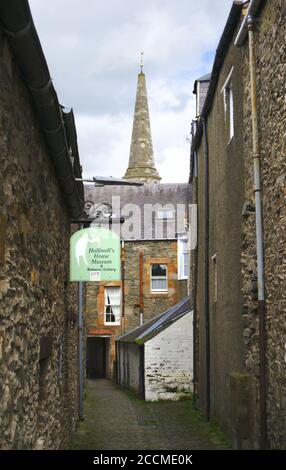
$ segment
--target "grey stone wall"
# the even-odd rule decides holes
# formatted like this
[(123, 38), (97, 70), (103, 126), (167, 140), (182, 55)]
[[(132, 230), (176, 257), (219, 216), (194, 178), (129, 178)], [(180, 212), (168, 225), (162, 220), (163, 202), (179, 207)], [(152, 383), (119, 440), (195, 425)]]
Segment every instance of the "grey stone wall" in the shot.
[[(285, 247), (286, 219), (285, 200), (286, 163), (285, 158), (286, 144), (286, 110), (285, 93), (286, 57), (285, 41), (286, 27), (286, 15), (285, 2), (280, 0), (267, 1), (261, 13), (255, 32), (258, 99), (263, 198), (265, 257), (265, 274), (267, 317), (267, 364), (268, 396), (267, 407), (269, 444), (273, 448), (285, 448), (286, 444), (285, 424), (286, 420), (286, 366), (285, 362), (286, 326), (286, 280)], [(243, 232), (242, 272), (244, 279), (244, 334), (246, 350), (246, 367), (253, 373), (258, 375), (259, 353), (257, 341), (258, 335), (257, 293), (255, 235), (255, 220), (253, 215), (244, 220)], [(245, 93), (244, 98), (244, 154), (245, 198), (254, 204), (252, 147), (251, 128), (248, 52), (246, 43), (244, 50), (244, 67), (243, 76)]]
[(40, 132), (28, 92), (24, 85), (5, 39), (0, 34), (0, 241), (0, 357), (0, 445), (2, 449), (57, 449), (66, 446), (70, 433), (74, 430), (78, 417), (77, 394), (77, 329), (75, 321), (76, 310), (74, 286), (69, 286), (69, 239), (70, 231), (69, 218), (48, 152)]

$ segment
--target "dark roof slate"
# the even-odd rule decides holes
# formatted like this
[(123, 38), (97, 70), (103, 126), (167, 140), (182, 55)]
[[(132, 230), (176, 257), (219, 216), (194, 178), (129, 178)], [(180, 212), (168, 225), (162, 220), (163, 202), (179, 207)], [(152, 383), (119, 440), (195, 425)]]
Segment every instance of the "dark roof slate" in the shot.
[[(174, 219), (176, 224), (176, 212), (178, 204), (185, 205), (185, 217), (188, 218), (188, 210), (191, 199), (191, 186), (186, 183), (174, 183), (170, 184), (154, 183), (146, 183), (142, 186), (113, 186), (95, 187), (92, 185), (85, 185), (85, 201), (91, 201), (97, 205), (105, 203), (112, 205), (112, 197), (120, 197), (120, 214), (118, 213), (117, 202), (115, 199), (113, 210), (115, 219), (121, 216), (129, 217), (130, 209), (129, 204), (134, 204), (140, 209), (140, 213), (135, 212), (132, 216), (134, 221), (138, 227), (141, 226), (140, 236), (135, 234), (132, 238), (136, 240), (149, 239), (154, 239), (163, 238), (155, 233), (155, 218), (152, 219), (152, 227), (148, 227), (148, 233), (146, 236), (146, 227), (144, 227), (144, 205), (153, 205), (157, 204), (164, 206), (171, 204), (175, 209)], [(163, 239), (167, 238), (165, 228)], [(122, 233), (124, 233), (124, 222), (122, 225)], [(176, 233), (178, 227), (176, 225), (175, 231)], [(125, 235), (124, 239), (129, 239)]]
[(170, 325), (172, 323), (176, 321), (187, 313), (191, 311), (191, 297), (187, 296), (174, 306), (163, 312), (147, 322), (141, 326), (137, 327), (134, 329), (117, 338), (119, 342), (135, 343), (139, 344), (144, 343), (155, 336)]

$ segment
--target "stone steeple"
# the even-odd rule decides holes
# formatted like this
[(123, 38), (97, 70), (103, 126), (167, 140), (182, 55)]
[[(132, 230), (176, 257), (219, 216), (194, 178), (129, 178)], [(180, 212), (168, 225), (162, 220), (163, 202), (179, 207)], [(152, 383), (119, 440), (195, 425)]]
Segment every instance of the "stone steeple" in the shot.
[(129, 160), (129, 165), (124, 177), (125, 179), (150, 183), (158, 183), (161, 179), (155, 167), (151, 134), (149, 114), (145, 75), (143, 72), (143, 65), (141, 61), (141, 70), (138, 76), (137, 91), (134, 116), (132, 136)]

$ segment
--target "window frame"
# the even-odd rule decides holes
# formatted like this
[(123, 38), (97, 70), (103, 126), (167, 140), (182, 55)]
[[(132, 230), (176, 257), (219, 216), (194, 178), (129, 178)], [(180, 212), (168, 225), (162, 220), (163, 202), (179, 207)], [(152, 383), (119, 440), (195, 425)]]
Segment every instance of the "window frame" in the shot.
[(216, 253), (211, 257), (213, 268), (213, 295), (212, 302), (216, 304), (218, 300), (218, 274), (217, 257), (217, 253)]
[[(109, 326), (120, 326), (121, 324), (121, 315), (122, 295), (122, 291), (120, 286), (104, 286), (104, 325)], [(109, 306), (119, 306), (119, 320), (116, 320), (111, 322), (106, 320), (106, 314), (107, 316), (106, 308)], [(107, 289), (119, 289), (119, 304), (114, 304), (116, 303), (110, 304), (112, 303), (108, 304), (106, 303), (107, 297), (106, 293)]]
[[(186, 235), (180, 236), (178, 238), (178, 246), (177, 250), (178, 258), (178, 280), (185, 280), (189, 279), (190, 273), (190, 255), (189, 242), (189, 238), (187, 234)], [(187, 274), (185, 274), (184, 269), (185, 264), (184, 261), (184, 254), (188, 255), (188, 259)], [(186, 243), (188, 249), (184, 250), (183, 247), (183, 243)]]
[[(168, 264), (164, 263), (156, 262), (158, 263), (151, 263), (150, 266), (150, 292), (153, 293), (168, 293)], [(155, 265), (159, 265), (166, 266), (166, 276), (155, 276), (157, 277), (152, 276), (152, 266), (154, 266)], [(164, 289), (153, 289), (152, 287), (152, 283), (153, 279), (165, 279), (166, 281), (166, 288)]]
[(224, 107), (225, 121), (227, 118), (229, 129), (228, 127), (229, 137), (228, 144), (230, 143), (233, 138), (235, 133), (234, 118), (234, 105), (233, 82), (233, 76), (234, 68), (232, 65), (232, 67), (223, 86), (221, 90), (222, 95), (223, 94), (224, 103)]

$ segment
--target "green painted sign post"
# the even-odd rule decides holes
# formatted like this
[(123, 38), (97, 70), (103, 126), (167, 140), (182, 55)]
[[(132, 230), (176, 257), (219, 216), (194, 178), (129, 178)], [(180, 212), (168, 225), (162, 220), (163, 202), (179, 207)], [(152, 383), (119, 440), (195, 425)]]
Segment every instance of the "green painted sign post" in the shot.
[(70, 245), (70, 281), (107, 281), (120, 280), (120, 240), (118, 235), (111, 230), (106, 229), (102, 227), (90, 227), (76, 232), (71, 236)]

